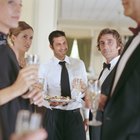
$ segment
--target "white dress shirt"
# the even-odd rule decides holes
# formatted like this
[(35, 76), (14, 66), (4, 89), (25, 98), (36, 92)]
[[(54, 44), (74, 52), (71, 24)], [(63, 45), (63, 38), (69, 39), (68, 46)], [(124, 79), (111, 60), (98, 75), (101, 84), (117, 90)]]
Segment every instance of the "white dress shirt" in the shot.
[(116, 57), (110, 61), (110, 66), (111, 64), (110, 69), (106, 68), (104, 69), (102, 74), (100, 78), (101, 85), (102, 85), (104, 81), (109, 74), (115, 66), (118, 61), (120, 57), (120, 55)]
[[(55, 57), (54, 57), (48, 61), (49, 62), (43, 65), (39, 67), (41, 67), (40, 73), (41, 73), (46, 77), (45, 82), (45, 88), (47, 92), (47, 95), (52, 96), (61, 96), (61, 86), (60, 88), (61, 72), (62, 68), (60, 64), (59, 65), (60, 60)], [(86, 71), (85, 66), (82, 60), (75, 59), (70, 57), (66, 56), (64, 61), (66, 62), (66, 66), (68, 71), (70, 83), (71, 93), (72, 91), (72, 82), (74, 78), (78, 78), (82, 79), (85, 83), (86, 85), (87, 83), (87, 75)], [(70, 102), (68, 105), (64, 106), (60, 105), (55, 107), (50, 107), (49, 102), (48, 103), (45, 99), (44, 104), (44, 106), (48, 108), (54, 108), (64, 110), (71, 110), (79, 108), (83, 108), (83, 103), (78, 101)], [(86, 119), (88, 116), (88, 112), (89, 111), (85, 111), (86, 112), (84, 115)]]

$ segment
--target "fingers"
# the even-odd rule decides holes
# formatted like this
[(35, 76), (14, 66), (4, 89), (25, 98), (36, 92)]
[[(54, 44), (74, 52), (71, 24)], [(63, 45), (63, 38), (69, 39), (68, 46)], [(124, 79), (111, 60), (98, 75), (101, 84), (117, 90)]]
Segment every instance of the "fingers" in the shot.
[(88, 128), (88, 124), (89, 120), (87, 119), (84, 120), (85, 131), (87, 131), (89, 127)]
[(36, 81), (34, 80), (37, 78), (38, 74), (38, 67), (34, 65), (32, 66), (28, 66), (20, 70), (16, 80), (14, 84), (12, 85), (14, 89), (16, 89), (18, 96), (24, 94)]
[(34, 88), (27, 93), (22, 96), (25, 100), (26, 99), (29, 98), (31, 102), (31, 105), (33, 103), (34, 104), (40, 106), (38, 107), (42, 106), (43, 102), (43, 95), (42, 91), (38, 88)]
[(92, 104), (90, 97), (91, 96), (87, 93), (89, 92), (86, 92), (84, 100), (85, 100), (85, 107), (87, 108), (91, 108)]
[(108, 98), (108, 97), (102, 94), (100, 95), (99, 106), (99, 110), (103, 111), (106, 104), (106, 102)]
[(47, 138), (47, 133), (44, 129), (41, 129), (37, 130), (33, 132), (26, 135), (26, 139), (24, 140), (43, 140)]
[(63, 102), (52, 102), (51, 101), (50, 106), (56, 107), (54, 106), (63, 105)]
[(39, 130), (31, 131), (22, 135), (21, 135), (14, 134), (12, 135), (10, 140), (45, 140), (47, 137), (47, 132), (43, 129), (37, 129)]

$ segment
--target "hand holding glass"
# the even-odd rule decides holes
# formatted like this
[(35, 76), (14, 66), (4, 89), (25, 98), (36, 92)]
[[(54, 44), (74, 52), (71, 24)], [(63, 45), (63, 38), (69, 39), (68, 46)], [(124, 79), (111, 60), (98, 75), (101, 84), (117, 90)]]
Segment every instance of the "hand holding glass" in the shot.
[[(37, 54), (30, 54), (26, 55), (26, 59), (25, 57), (26, 61), (26, 65), (39, 65), (39, 60), (40, 62), (39, 57)], [(44, 95), (44, 77), (39, 74), (37, 80), (36, 78), (36, 83), (29, 89), (32, 90), (32, 88), (39, 88), (42, 92)], [(33, 101), (30, 102), (33, 103)]]

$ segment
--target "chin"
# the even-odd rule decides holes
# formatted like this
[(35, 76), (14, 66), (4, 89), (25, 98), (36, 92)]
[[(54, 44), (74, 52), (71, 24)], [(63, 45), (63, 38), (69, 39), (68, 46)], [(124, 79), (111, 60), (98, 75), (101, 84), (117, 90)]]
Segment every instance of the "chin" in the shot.
[(16, 22), (11, 22), (10, 26), (12, 26), (9, 28), (17, 28), (18, 26), (18, 21)]
[(131, 9), (126, 9), (128, 10), (124, 10), (124, 15), (130, 17), (131, 17), (132, 13)]

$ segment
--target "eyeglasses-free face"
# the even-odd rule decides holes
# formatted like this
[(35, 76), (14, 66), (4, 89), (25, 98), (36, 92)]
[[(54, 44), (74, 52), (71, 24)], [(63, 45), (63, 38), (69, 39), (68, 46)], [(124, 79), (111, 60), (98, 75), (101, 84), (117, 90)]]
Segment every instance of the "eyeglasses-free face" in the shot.
[(119, 55), (120, 46), (118, 46), (116, 38), (114, 38), (112, 34), (106, 34), (102, 36), (101, 37), (99, 41), (99, 47), (102, 54), (105, 58), (111, 60), (117, 56)]

